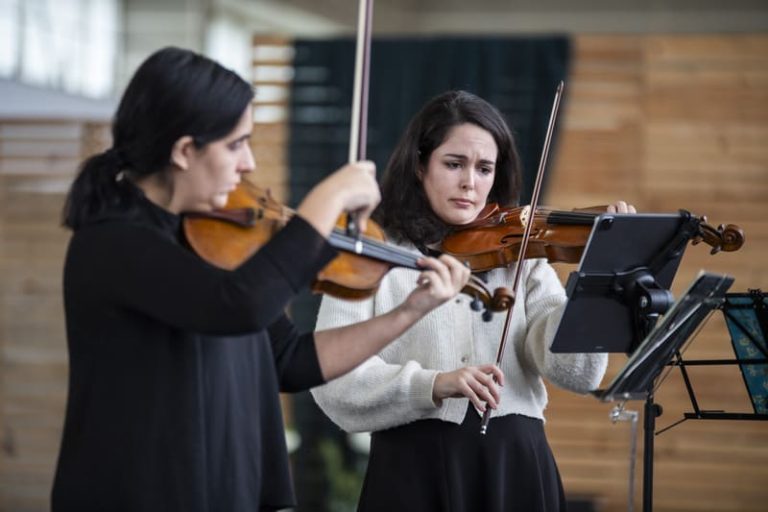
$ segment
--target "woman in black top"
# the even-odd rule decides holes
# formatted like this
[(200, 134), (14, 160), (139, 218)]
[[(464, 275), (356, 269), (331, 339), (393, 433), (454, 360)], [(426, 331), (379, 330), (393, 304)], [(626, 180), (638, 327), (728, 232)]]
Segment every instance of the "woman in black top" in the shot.
[(468, 280), (468, 271), (452, 258), (426, 259), (415, 291), (390, 314), (351, 326), (315, 333), (299, 334), (283, 312), (290, 299), (336, 255), (325, 239), (342, 211), (359, 210), (363, 223), (380, 199), (371, 162), (353, 163), (332, 174), (307, 194), (290, 223), (234, 272), (211, 267), (187, 248), (181, 229), (179, 213), (221, 208), (243, 175), (256, 167), (248, 143), (252, 127), (252, 88), (235, 74), (203, 56), (184, 50), (168, 47), (153, 54), (139, 67), (123, 96), (113, 121), (113, 148), (86, 161), (69, 192), (62, 222), (73, 231), (64, 268), (64, 296), (70, 363), (69, 397), (61, 449), (52, 495), (53, 511), (248, 511), (280, 509), (294, 505), (278, 392), (305, 390), (343, 374), (390, 342), (428, 312), (457, 293)]

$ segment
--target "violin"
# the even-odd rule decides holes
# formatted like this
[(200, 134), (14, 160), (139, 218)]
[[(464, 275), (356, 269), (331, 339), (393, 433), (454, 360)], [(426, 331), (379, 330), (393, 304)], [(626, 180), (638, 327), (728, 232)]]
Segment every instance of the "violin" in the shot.
[[(495, 268), (508, 266), (520, 257), (520, 247), (525, 228), (531, 215), (531, 207), (500, 208), (497, 204), (488, 204), (472, 223), (458, 227), (444, 239), (439, 250), (455, 257), (469, 266), (473, 272), (481, 272)], [(535, 208), (531, 231), (523, 258), (546, 258), (549, 262), (578, 263), (591, 233), (595, 218), (606, 211), (607, 207), (597, 206), (569, 211), (558, 211), (545, 208)], [(694, 245), (703, 241), (712, 247), (711, 254), (723, 251), (729, 252), (738, 250), (744, 244), (744, 232), (738, 226), (730, 224), (715, 228), (706, 223), (706, 217), (697, 217), (697, 230), (691, 241)], [(682, 210), (685, 215), (693, 215)]]
[[(259, 249), (292, 218), (295, 212), (274, 199), (270, 192), (244, 180), (229, 196), (227, 206), (223, 209), (206, 212), (192, 212), (184, 215), (183, 228), (187, 242), (196, 253), (206, 261), (220, 268), (231, 270), (236, 268)], [(325, 293), (342, 299), (357, 300), (373, 296), (388, 270), (398, 267), (421, 270), (417, 263), (421, 255), (388, 243), (381, 227), (369, 219), (365, 232), (359, 238), (346, 233), (343, 226), (346, 221), (342, 215), (328, 242), (341, 253), (320, 271), (311, 287), (314, 293)], [(511, 305), (511, 298), (506, 288), (498, 288), (492, 294), (477, 276), (472, 276), (461, 292), (472, 297), (471, 309), (489, 312), (506, 311)]]

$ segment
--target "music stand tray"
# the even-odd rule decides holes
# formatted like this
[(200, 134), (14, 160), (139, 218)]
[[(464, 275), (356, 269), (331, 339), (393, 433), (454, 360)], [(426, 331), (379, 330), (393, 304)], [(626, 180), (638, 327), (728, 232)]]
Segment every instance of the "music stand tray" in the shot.
[(675, 214), (603, 214), (597, 217), (591, 234), (582, 256), (578, 271), (571, 273), (566, 284), (566, 292), (569, 299), (550, 350), (556, 353), (620, 352), (632, 353), (651, 329), (660, 314), (665, 312), (673, 302), (669, 288), (676, 273), (688, 242), (695, 235), (700, 221), (686, 212)]
[(725, 275), (701, 272), (685, 292), (680, 297), (648, 335), (608, 386), (603, 390), (596, 390), (591, 393), (602, 401), (629, 400), (646, 399), (653, 382), (665, 366), (669, 363), (673, 356), (711, 312), (722, 304), (724, 295), (733, 282), (733, 278)]

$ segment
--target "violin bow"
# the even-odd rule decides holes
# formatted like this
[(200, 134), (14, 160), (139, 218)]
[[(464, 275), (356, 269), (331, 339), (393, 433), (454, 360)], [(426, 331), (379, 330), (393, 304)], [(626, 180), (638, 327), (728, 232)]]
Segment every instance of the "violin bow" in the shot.
[[(528, 216), (520, 245), (512, 288), (512, 304), (507, 311), (502, 335), (496, 357), (496, 365), (500, 367), (503, 359), (513, 311), (518, 293), (520, 280), (524, 263), (524, 256), (527, 250), (530, 235), (534, 221), (544, 173), (549, 153), (555, 123), (564, 86), (564, 82), (560, 81), (555, 93), (553, 104), (536, 178), (529, 209)], [(481, 434), (486, 434), (491, 413), (491, 409), (486, 406), (481, 423)]]
[[(369, 90), (370, 64), (371, 30), (372, 20), (373, 0), (359, 0), (355, 66), (349, 153), (349, 162), (354, 162), (366, 159), (368, 102)], [(347, 235), (356, 239), (356, 253), (362, 251), (361, 235), (357, 212), (349, 212), (347, 219), (346, 230)]]

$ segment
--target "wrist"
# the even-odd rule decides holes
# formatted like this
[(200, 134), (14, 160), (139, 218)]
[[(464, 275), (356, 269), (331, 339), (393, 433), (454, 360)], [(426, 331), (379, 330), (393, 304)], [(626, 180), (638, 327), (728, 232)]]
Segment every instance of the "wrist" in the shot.
[(437, 372), (433, 380), (432, 387), (432, 401), (435, 407), (441, 407), (443, 403), (443, 398), (439, 392), (440, 386), (440, 382), (443, 376), (443, 372)]
[(394, 310), (401, 319), (404, 324), (405, 329), (410, 327), (427, 314), (430, 310), (424, 310), (415, 304), (411, 303), (410, 296), (398, 306)]
[(327, 187), (326, 182), (322, 182), (318, 186), (314, 187), (307, 195), (296, 210), (297, 214), (311, 224), (321, 233), (327, 237), (331, 232), (336, 224), (338, 218), (343, 210), (343, 201), (339, 194), (332, 193)]

